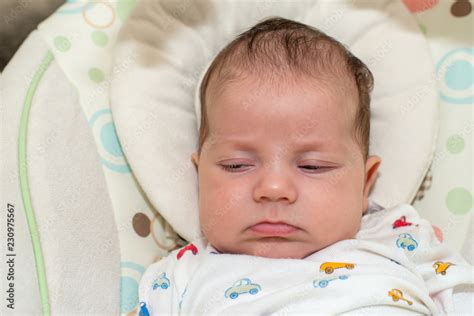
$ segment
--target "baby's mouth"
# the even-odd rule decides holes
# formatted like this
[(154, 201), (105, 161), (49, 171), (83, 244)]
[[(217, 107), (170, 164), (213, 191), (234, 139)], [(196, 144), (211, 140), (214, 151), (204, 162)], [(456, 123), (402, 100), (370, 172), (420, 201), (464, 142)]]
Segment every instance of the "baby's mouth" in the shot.
[(300, 229), (289, 224), (282, 222), (268, 222), (264, 221), (256, 224), (248, 228), (253, 232), (261, 236), (270, 237), (288, 236), (294, 233)]

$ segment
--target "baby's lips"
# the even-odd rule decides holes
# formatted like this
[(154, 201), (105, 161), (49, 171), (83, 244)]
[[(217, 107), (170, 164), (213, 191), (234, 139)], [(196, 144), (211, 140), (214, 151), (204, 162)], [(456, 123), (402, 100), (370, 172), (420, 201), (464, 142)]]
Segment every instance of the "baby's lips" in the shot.
[(250, 227), (250, 230), (257, 234), (268, 237), (275, 237), (286, 236), (292, 234), (298, 230), (298, 228), (289, 224), (282, 222), (273, 223), (271, 222), (260, 222)]

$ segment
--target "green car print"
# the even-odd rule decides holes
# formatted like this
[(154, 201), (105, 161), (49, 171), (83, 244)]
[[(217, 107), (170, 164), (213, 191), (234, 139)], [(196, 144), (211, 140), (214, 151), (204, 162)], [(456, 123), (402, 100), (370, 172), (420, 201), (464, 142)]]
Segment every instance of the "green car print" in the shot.
[(347, 275), (341, 275), (333, 278), (316, 280), (313, 281), (313, 285), (316, 289), (318, 287), (323, 288), (327, 287), (329, 283), (330, 282), (334, 280), (346, 280), (350, 277)]
[(399, 237), (396, 242), (397, 247), (404, 249), (407, 249), (408, 251), (412, 251), (416, 249), (418, 247), (418, 243), (417, 242), (411, 235), (407, 233), (402, 233), (404, 234), (400, 234)]
[(234, 283), (234, 285), (226, 290), (225, 293), (225, 297), (227, 298), (236, 299), (240, 294), (249, 293), (252, 295), (254, 295), (261, 291), (261, 286), (257, 284), (252, 283), (250, 279), (246, 278), (242, 279), (241, 279)]
[(170, 282), (168, 278), (166, 276), (166, 272), (164, 272), (159, 275), (159, 276), (152, 284), (152, 289), (155, 290), (159, 288), (161, 288), (165, 290), (170, 286)]

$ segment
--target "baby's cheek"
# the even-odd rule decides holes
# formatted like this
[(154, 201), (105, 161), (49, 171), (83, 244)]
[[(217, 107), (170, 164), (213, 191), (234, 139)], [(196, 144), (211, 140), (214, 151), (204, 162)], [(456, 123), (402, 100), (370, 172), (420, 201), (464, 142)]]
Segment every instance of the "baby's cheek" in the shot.
[(355, 234), (358, 232), (360, 225), (362, 215), (361, 206), (356, 203), (360, 202), (358, 201), (351, 202), (351, 204), (346, 205), (344, 209), (341, 209), (340, 214), (341, 221), (339, 225), (341, 234), (345, 239), (354, 238)]
[(312, 230), (318, 233), (319, 237), (327, 241), (335, 242), (335, 241), (352, 237), (358, 229), (360, 222), (361, 212), (357, 212), (359, 208), (355, 205), (353, 198), (348, 197), (344, 197), (338, 193), (334, 193), (325, 197), (324, 201), (314, 201), (318, 206), (311, 210), (311, 214), (309, 214), (307, 224), (311, 223)]
[(204, 234), (209, 240), (213, 239), (217, 239), (224, 236), (232, 227), (229, 227), (229, 223), (233, 222), (229, 218), (229, 211), (224, 208), (219, 206), (212, 207), (202, 208), (200, 212), (200, 220), (201, 228)]
[(347, 209), (352, 209), (356, 206), (360, 205), (363, 198), (363, 177), (358, 170), (350, 170), (345, 168), (338, 174), (333, 174), (326, 185), (327, 197), (334, 206), (340, 206)]
[(201, 222), (201, 228), (204, 235), (211, 245), (212, 245), (217, 249), (222, 252), (230, 252), (233, 244), (233, 240), (235, 240), (235, 236), (233, 236), (233, 227), (228, 226), (230, 221), (210, 216), (205, 219)]

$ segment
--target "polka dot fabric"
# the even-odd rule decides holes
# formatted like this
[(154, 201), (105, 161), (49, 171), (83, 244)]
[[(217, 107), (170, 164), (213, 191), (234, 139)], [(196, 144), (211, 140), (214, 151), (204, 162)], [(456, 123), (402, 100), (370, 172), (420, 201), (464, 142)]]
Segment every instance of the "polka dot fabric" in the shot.
[(472, 32), (473, 19), (472, 2), (467, 0), (447, 1), (438, 0), (422, 1), (402, 0), (414, 15), (428, 40), (436, 67), (436, 78), (439, 90), (440, 126), (437, 144), (430, 172), (430, 185), (425, 187), (417, 196), (414, 205), (426, 219), (430, 220), (444, 237), (446, 242), (454, 249), (459, 250), (473, 243), (473, 236), (465, 236), (472, 222), (473, 202), (472, 190), (473, 167), (472, 144), (474, 124), (472, 114), (472, 108), (474, 101), (474, 52)]
[(133, 177), (131, 169), (124, 154), (122, 146), (118, 138), (111, 110), (108, 91), (111, 81), (111, 74), (119, 72), (130, 66), (125, 63), (113, 69), (111, 56), (118, 32), (135, 5), (135, 0), (106, 1), (102, 0), (86, 1), (67, 1), (48, 19), (39, 26), (40, 33), (49, 44), (56, 61), (62, 68), (79, 95), (80, 104), (88, 120), (88, 126), (94, 135), (98, 154), (108, 186), (119, 234), (119, 241), (96, 241), (104, 243), (104, 247), (110, 242), (119, 243), (121, 255), (121, 288), (113, 291), (120, 291), (121, 311), (122, 315), (135, 315), (138, 307), (138, 285), (146, 266), (165, 255), (170, 251), (180, 246), (180, 240), (169, 224), (163, 219), (158, 211), (150, 205)]

